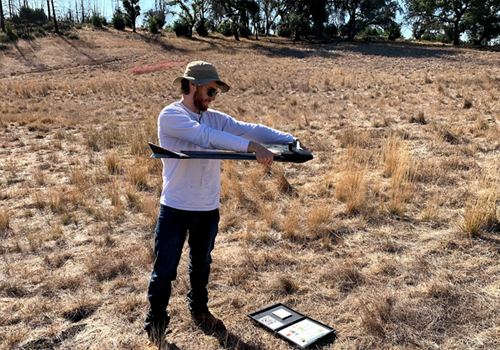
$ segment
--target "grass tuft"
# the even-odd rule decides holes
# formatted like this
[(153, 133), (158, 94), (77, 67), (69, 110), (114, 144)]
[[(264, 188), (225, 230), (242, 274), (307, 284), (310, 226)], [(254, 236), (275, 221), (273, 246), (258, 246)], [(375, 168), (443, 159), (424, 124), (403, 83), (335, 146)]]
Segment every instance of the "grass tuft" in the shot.
[(425, 115), (423, 111), (419, 111), (417, 115), (415, 116), (413, 115), (408, 118), (408, 122), (411, 123), (415, 123), (425, 125), (427, 124), (427, 119), (426, 121)]
[(415, 175), (417, 171), (415, 168), (415, 163), (403, 143), (398, 139), (392, 136), (388, 141), (383, 155), (384, 163), (384, 175), (390, 177), (390, 181), (391, 187), (389, 195), (389, 199), (388, 208), (390, 213), (395, 214), (400, 217), (404, 216), (406, 212), (406, 203), (408, 202), (415, 190)]
[(365, 207), (367, 199), (366, 169), (359, 169), (355, 166), (346, 165), (344, 171), (338, 173), (338, 179), (335, 186), (335, 195), (337, 199), (346, 204), (345, 211), (348, 214), (361, 212)]
[(281, 276), (278, 280), (276, 285), (277, 291), (280, 294), (289, 295), (297, 293), (299, 290), (299, 286), (297, 282), (292, 278), (287, 276)]
[(68, 306), (65, 310), (62, 311), (61, 316), (72, 323), (76, 323), (89, 317), (97, 310), (98, 304), (86, 297), (79, 297), (78, 299), (74, 300), (72, 304)]
[(122, 173), (123, 172), (123, 168), (120, 157), (119, 156), (116, 152), (112, 151), (113, 152), (108, 152), (105, 157), (105, 162), (107, 170), (110, 175), (118, 175)]
[(459, 230), (471, 237), (476, 237), (486, 230), (488, 230), (498, 226), (500, 222), (498, 214), (498, 210), (497, 206), (498, 196), (495, 191), (489, 191), (487, 192), (483, 192), (479, 194), (478, 198), (472, 199), (469, 200), (465, 207), (465, 211), (462, 217), (462, 221), (458, 223)]
[(10, 214), (8, 211), (4, 210), (0, 210), (0, 234), (5, 233), (10, 227)]
[(86, 263), (89, 275), (94, 276), (98, 282), (111, 280), (121, 275), (130, 275), (132, 271), (129, 260), (124, 257), (118, 257), (113, 254), (108, 254), (106, 255), (98, 255), (88, 259)]

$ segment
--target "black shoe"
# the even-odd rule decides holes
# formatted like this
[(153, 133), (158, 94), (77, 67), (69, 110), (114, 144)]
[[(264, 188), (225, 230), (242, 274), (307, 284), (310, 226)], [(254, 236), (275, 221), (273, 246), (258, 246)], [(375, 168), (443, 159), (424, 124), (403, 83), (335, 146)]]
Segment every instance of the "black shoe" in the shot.
[(226, 329), (224, 324), (222, 320), (218, 319), (212, 315), (209, 311), (205, 311), (207, 312), (199, 313), (191, 312), (192, 319), (193, 319), (196, 324), (200, 327), (201, 327), (212, 330), (224, 330)]

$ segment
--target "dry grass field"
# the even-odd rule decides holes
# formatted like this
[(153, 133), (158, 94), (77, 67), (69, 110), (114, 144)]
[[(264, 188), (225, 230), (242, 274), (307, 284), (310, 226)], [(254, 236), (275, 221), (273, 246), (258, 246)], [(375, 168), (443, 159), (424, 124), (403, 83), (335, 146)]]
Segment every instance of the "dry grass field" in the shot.
[(180, 39), (165, 34), (159, 37), (108, 30), (95, 31), (85, 28), (78, 32), (79, 40), (55, 37), (4, 45), (0, 53), (0, 349), (143, 349), (147, 340), (141, 326), (147, 305), (146, 292), (152, 261), (153, 237), (161, 184), (161, 161), (149, 159), (148, 141), (157, 142), (156, 120), (161, 108), (180, 97), (170, 84), (190, 60), (205, 60), (214, 64), (233, 90), (219, 97), (213, 107), (244, 121), (263, 123), (296, 135), (312, 148), (315, 160), (301, 165), (275, 164), (268, 169), (253, 162), (224, 161), (220, 231), (214, 252), (209, 307), (225, 321), (228, 332), (211, 334), (198, 329), (191, 322), (184, 298), (188, 288), (187, 253), (183, 255), (170, 306), (172, 334), (168, 335), (169, 349), (290, 349), (290, 345), (253, 324), (246, 314), (279, 301), (336, 329), (338, 340), (320, 345), (326, 349), (500, 349), (500, 210), (500, 52), (407, 43), (348, 43), (309, 45), (274, 39), (236, 41), (222, 37)]

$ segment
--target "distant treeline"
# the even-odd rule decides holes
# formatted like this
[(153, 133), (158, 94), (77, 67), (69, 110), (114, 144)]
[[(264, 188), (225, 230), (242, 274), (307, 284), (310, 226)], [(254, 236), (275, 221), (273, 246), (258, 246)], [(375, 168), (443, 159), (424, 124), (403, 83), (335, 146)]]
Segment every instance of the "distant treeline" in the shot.
[[(465, 42), (477, 45), (491, 45), (500, 43), (500, 0), (291, 0), (155, 0), (154, 7), (142, 13), (140, 0), (115, 0), (113, 16), (109, 23), (98, 3), (99, 0), (76, 0), (68, 8), (68, 0), (39, 0), (36, 5), (29, 0), (0, 0), (1, 27), (3, 32), (15, 36), (13, 28), (30, 23), (40, 24), (48, 21), (57, 33), (58, 22), (73, 23), (90, 23), (97, 27), (110, 24), (119, 30), (129, 26), (135, 31), (138, 17), (143, 14), (144, 20), (143, 26), (156, 33), (161, 28), (174, 31), (177, 35), (191, 37), (194, 31), (205, 37), (210, 31), (232, 36), (237, 40), (241, 37), (254, 37), (274, 35), (303, 40), (328, 40), (339, 38), (351, 40), (355, 37), (397, 39), (402, 37), (402, 27), (409, 28), (414, 39), (458, 44)], [(167, 23), (166, 18), (172, 18), (171, 23)]]

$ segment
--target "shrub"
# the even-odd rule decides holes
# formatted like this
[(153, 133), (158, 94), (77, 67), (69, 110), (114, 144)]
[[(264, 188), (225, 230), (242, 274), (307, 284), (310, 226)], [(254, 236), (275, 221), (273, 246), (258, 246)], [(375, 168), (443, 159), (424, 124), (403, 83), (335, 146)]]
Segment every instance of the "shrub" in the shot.
[(31, 31), (27, 30), (20, 30), (17, 35), (18, 37), (19, 38), (25, 40), (31, 40), (35, 39), (35, 36)]
[(101, 16), (98, 14), (94, 13), (90, 19), (90, 23), (95, 27), (100, 28), (102, 28), (102, 26), (107, 24), (107, 20), (102, 16)]
[(282, 24), (278, 25), (277, 30), (277, 32), (278, 36), (288, 38), (292, 36), (293, 35), (293, 31), (290, 26), (286, 23), (284, 24)]
[(426, 32), (421, 36), (421, 40), (426, 41), (436, 41), (436, 35), (434, 33)]
[(397, 24), (394, 24), (385, 30), (385, 35), (387, 35), (389, 40), (393, 41), (402, 37), (401, 30), (401, 26)]
[(53, 22), (48, 22), (43, 25), (43, 29), (50, 32), (54, 30), (54, 26)]
[(37, 37), (44, 37), (46, 36), (46, 32), (45, 31), (42, 27), (38, 27), (36, 30), (35, 35)]
[(65, 35), (68, 39), (72, 39), (75, 40), (79, 38), (78, 35), (79, 34), (69, 32), (66, 34)]
[(313, 37), (318, 38), (327, 38), (325, 30), (325, 27), (323, 23), (314, 23), (311, 28), (311, 33)]
[(161, 11), (148, 10), (144, 15), (144, 25), (148, 27), (149, 29), (151, 19), (153, 19), (154, 18), (159, 29), (163, 28), (165, 25), (165, 14)]
[(329, 39), (330, 38), (337, 37), (339, 32), (339, 30), (336, 25), (332, 23), (332, 24), (327, 25), (325, 28), (325, 33), (324, 31), (325, 38)]
[(217, 27), (217, 31), (223, 35), (226, 36), (232, 36), (234, 33), (233, 27), (231, 22), (229, 20), (225, 20), (225, 21), (218, 25)]
[(16, 33), (13, 32), (12, 24), (8, 23), (7, 22), (5, 31), (8, 41), (13, 41), (17, 40), (18, 37)]
[[(10, 41), (11, 40), (7, 37), (6, 33), (4, 33), (0, 32), (0, 43), (5, 43)], [(1, 47), (2, 51), (3, 49), (7, 49), (7, 46), (3, 45)]]
[(95, 27), (99, 27), (98, 28), (102, 27), (102, 24), (100, 20), (99, 16), (98, 16), (94, 14), (90, 19), (90, 23)]
[(198, 35), (202, 37), (206, 37), (208, 36), (207, 21), (203, 19), (197, 23), (196, 26), (196, 31)]
[(189, 37), (189, 39), (192, 35), (191, 27), (189, 25), (186, 21), (182, 20), (178, 20), (174, 22), (174, 29), (176, 36), (180, 37), (181, 36)]
[(148, 28), (151, 33), (156, 34), (159, 32), (159, 28), (158, 23), (155, 17), (150, 17), (148, 21)]
[(118, 8), (116, 8), (111, 22), (114, 28), (118, 30), (124, 30), (126, 25), (126, 20), (124, 15), (122, 11)]
[(376, 37), (380, 37), (381, 33), (380, 32), (376, 27), (368, 26), (362, 30), (359, 34), (359, 36), (363, 38)]
[(238, 31), (241, 37), (248, 38), (251, 34), (251, 30), (248, 28), (244, 26), (240, 25), (239, 27), (238, 25)]
[(43, 22), (47, 22), (47, 17), (46, 15), (42, 9), (32, 9), (28, 7), (24, 6), (22, 6), (19, 11), (19, 19), (23, 22), (34, 23)]

